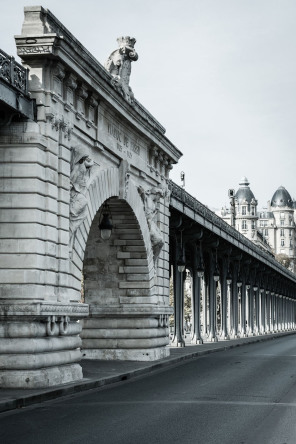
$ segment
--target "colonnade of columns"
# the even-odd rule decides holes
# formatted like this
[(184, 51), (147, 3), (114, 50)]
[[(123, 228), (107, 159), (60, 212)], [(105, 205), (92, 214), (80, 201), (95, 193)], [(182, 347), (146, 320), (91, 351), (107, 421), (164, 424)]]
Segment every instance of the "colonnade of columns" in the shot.
[(172, 265), (174, 296), (174, 329), (172, 337), (172, 344), (179, 346), (185, 346), (184, 317), (184, 288), (185, 278), (190, 272), (192, 309), (191, 316), (191, 343), (198, 344), (208, 341), (214, 341), (230, 339), (289, 331), (296, 329), (296, 302), (290, 289), (280, 286), (279, 280), (272, 279), (268, 271), (250, 261), (243, 261), (241, 255), (231, 260), (226, 255), (217, 260), (217, 249), (209, 248), (201, 261), (201, 253), (194, 243), (191, 249), (190, 259), (183, 268), (178, 265), (178, 257), (183, 256), (185, 251), (178, 250)]

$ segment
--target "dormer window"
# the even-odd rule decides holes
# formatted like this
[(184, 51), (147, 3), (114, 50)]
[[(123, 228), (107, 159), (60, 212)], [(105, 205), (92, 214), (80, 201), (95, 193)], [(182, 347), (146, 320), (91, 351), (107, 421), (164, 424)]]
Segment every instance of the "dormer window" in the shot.
[(246, 215), (246, 206), (242, 206), (242, 215)]

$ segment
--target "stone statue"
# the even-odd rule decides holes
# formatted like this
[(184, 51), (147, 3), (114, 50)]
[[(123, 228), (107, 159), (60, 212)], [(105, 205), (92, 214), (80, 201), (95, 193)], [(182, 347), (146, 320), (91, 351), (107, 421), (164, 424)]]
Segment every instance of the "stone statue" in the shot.
[(72, 251), (75, 233), (87, 215), (87, 201), (86, 194), (91, 182), (93, 178), (92, 169), (94, 165), (94, 161), (90, 158), (88, 150), (81, 146), (77, 146), (72, 150), (70, 181), (70, 240), (69, 238), (70, 251)]
[(163, 190), (159, 188), (154, 187), (149, 190), (145, 190), (139, 185), (138, 190), (144, 205), (145, 214), (147, 219), (148, 226), (150, 231), (150, 237), (153, 251), (154, 261), (155, 263), (157, 259), (164, 244), (162, 233), (160, 229), (157, 224), (158, 205), (160, 198), (166, 196)]
[(135, 50), (134, 47), (137, 39), (127, 36), (125, 37), (119, 37), (117, 40), (119, 47), (120, 48), (112, 52), (105, 64), (105, 68), (109, 71), (113, 78), (112, 83), (115, 89), (119, 91), (122, 96), (131, 104), (134, 100), (134, 95), (129, 85), (130, 76), (131, 72), (131, 62), (138, 60), (138, 55)]

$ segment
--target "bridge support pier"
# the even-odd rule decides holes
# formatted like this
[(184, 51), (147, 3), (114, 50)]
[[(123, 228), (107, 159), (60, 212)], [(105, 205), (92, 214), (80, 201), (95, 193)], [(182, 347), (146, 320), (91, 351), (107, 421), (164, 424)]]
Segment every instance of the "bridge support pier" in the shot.
[(88, 307), (83, 304), (73, 304), (27, 303), (2, 303), (0, 305), (0, 347), (1, 351), (0, 360), (0, 387), (5, 388), (43, 388), (66, 383), (82, 379), (82, 369), (79, 363), (81, 359), (81, 340), (79, 336), (81, 329), (81, 324), (77, 322), (77, 318), (88, 313)]

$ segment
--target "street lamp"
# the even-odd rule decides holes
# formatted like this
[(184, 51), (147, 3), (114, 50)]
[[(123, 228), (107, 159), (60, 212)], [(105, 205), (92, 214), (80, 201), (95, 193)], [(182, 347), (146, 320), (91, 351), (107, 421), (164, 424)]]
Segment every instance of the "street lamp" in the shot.
[(204, 266), (202, 257), (201, 242), (200, 240), (199, 244), (200, 242), (199, 254), (200, 252), (199, 257), (199, 263), (197, 269), (197, 275), (199, 278), (203, 278), (204, 276)]
[(112, 223), (109, 217), (110, 212), (109, 208), (107, 204), (105, 204), (103, 210), (103, 214), (102, 219), (99, 225), (100, 233), (102, 239), (105, 240), (106, 240), (110, 239), (113, 227)]
[(183, 230), (180, 230), (180, 253), (179, 258), (177, 262), (177, 267), (179, 272), (184, 272), (186, 264), (184, 258), (183, 251), (183, 247), (182, 234)]
[(219, 267), (218, 269), (217, 254), (217, 247), (216, 249), (215, 265), (215, 269), (213, 274), (213, 278), (215, 282), (218, 282), (220, 278)]
[(182, 273), (183, 272), (184, 272), (186, 264), (182, 255), (182, 253), (181, 253), (177, 262), (178, 271)]

